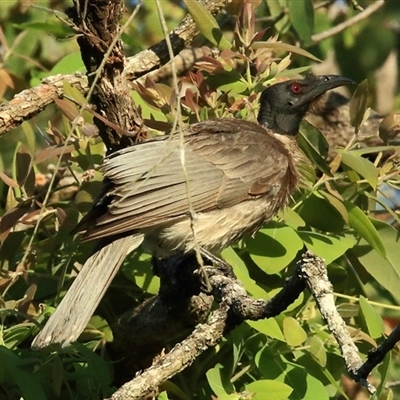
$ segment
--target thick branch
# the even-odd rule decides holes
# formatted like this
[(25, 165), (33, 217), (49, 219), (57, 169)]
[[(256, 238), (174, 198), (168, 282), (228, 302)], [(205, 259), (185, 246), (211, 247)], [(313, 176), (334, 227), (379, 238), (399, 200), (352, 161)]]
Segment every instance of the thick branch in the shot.
[[(165, 39), (146, 50), (129, 59), (125, 68), (125, 73), (128, 80), (134, 80), (166, 63), (170, 60), (167, 45)], [(190, 15), (187, 15), (181, 23), (169, 36), (175, 54), (177, 54), (191, 43), (195, 36), (199, 34), (199, 30)], [(212, 15), (218, 14), (227, 4), (229, 2), (226, 0), (199, 0)]]
[[(174, 376), (187, 367), (202, 353), (209, 348), (215, 346), (224, 335), (247, 318), (254, 320), (276, 316), (284, 310), (295, 300), (305, 287), (300, 271), (300, 264), (293, 276), (287, 281), (284, 288), (270, 301), (251, 299), (247, 294), (242, 284), (234, 278), (230, 266), (224, 263), (211, 267), (205, 266), (202, 270), (195, 273), (199, 278), (205, 274), (213, 292), (214, 297), (221, 300), (219, 308), (212, 315), (206, 323), (199, 326), (184, 340), (178, 344), (167, 354), (159, 358), (153, 365), (124, 385), (112, 396), (112, 400), (121, 399), (141, 399), (148, 394), (157, 391), (158, 387), (166, 380)], [(176, 268), (176, 279), (171, 276), (171, 282), (178, 281), (177, 289), (186, 287), (179, 284), (180, 280), (187, 280), (180, 275), (186, 274), (185, 267), (193, 268), (193, 260), (189, 260), (187, 265), (174, 259), (171, 263), (164, 265), (167, 275), (171, 268)], [(152, 320), (156, 317), (153, 312), (153, 307), (146, 307), (144, 311), (146, 320)], [(168, 296), (169, 288), (163, 287), (164, 296)], [(162, 326), (157, 330), (162, 331), (164, 326), (171, 326), (162, 321)], [(141, 331), (141, 327), (135, 324), (136, 330)], [(169, 331), (168, 335), (174, 334)]]
[(77, 72), (75, 75), (57, 75), (44, 79), (40, 85), (23, 91), (18, 94), (9, 102), (0, 105), (0, 136), (9, 131), (17, 127), (25, 121), (35, 116), (43, 110), (57, 98), (62, 98), (64, 94), (63, 83), (67, 82), (72, 86), (76, 88), (83, 93), (87, 93), (88, 89), (87, 77)]
[(315, 299), (322, 315), (339, 346), (346, 364), (346, 368), (352, 378), (360, 382), (371, 393), (375, 393), (375, 388), (369, 383), (367, 379), (359, 379), (357, 372), (362, 365), (362, 361), (357, 348), (352, 339), (344, 321), (337, 310), (334, 299), (333, 288), (327, 274), (326, 266), (323, 260), (315, 255), (311, 252), (307, 252), (303, 257), (303, 262), (301, 270), (304, 278), (310, 291)]
[[(40, 112), (48, 105), (52, 103), (55, 99), (63, 97), (63, 80), (80, 90), (83, 94), (87, 94), (89, 89), (87, 78), (79, 74), (75, 75), (59, 75), (52, 77), (46, 78), (43, 83), (31, 89), (28, 89), (15, 96), (15, 98), (9, 102), (0, 105), (0, 136), (6, 132), (19, 126), (22, 122), (31, 118)], [(169, 61), (168, 52), (165, 40), (164, 40), (148, 49), (141, 52), (125, 60), (124, 74), (124, 78), (128, 80), (134, 80), (156, 69)], [(174, 49), (174, 53), (177, 54), (185, 47), (190, 45), (192, 40), (198, 33), (198, 28), (190, 16), (187, 16), (176, 29), (172, 31), (170, 35)], [(207, 0), (203, 3), (210, 13), (214, 15), (220, 12), (227, 5), (227, 0), (221, 0), (215, 1)], [(192, 54), (196, 58), (198, 54), (197, 52)], [(177, 60), (178, 62), (182, 59), (178, 56)]]
[(221, 303), (217, 311), (215, 311), (206, 324), (199, 325), (191, 335), (185, 340), (178, 344), (166, 355), (160, 358), (152, 366), (129, 382), (122, 386), (110, 399), (114, 400), (142, 399), (147, 394), (157, 391), (160, 384), (192, 364), (195, 359), (208, 348), (213, 347), (219, 342), (223, 335), (225, 329), (229, 308), (227, 304)]
[(124, 65), (124, 57), (122, 43), (119, 37), (120, 33), (120, 20), (122, 16), (124, 5), (122, 1), (99, 0), (95, 2), (90, 2), (86, 0), (75, 0), (75, 7), (68, 10), (77, 30), (81, 33), (77, 40), (81, 50), (81, 56), (87, 70), (89, 83), (93, 90), (90, 100), (96, 107), (98, 113), (103, 115), (109, 121), (122, 129), (125, 133), (116, 130), (98, 118), (93, 119), (99, 129), (99, 133), (109, 152), (132, 145), (142, 137), (146, 137), (146, 129), (130, 94), (127, 82), (123, 75)]

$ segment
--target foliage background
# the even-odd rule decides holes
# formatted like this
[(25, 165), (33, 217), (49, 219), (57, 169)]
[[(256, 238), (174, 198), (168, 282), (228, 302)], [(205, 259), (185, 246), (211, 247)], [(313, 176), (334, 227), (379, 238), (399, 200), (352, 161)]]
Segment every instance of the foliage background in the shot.
[[(105, 152), (98, 138), (86, 134), (92, 130), (92, 116), (84, 114), (84, 124), (72, 131), (67, 151), (60, 159), (56, 146), (65, 142), (79, 108), (71, 102), (58, 102), (1, 138), (0, 157), (1, 229), (0, 324), (0, 399), (107, 398), (115, 389), (114, 363), (107, 351), (106, 342), (113, 338), (108, 322), (157, 292), (158, 283), (151, 271), (148, 254), (131, 255), (79, 343), (58, 353), (40, 353), (30, 350), (29, 344), (46, 317), (59, 302), (70, 284), (74, 265), (85, 261), (91, 251), (91, 244), (82, 245), (68, 233), (92, 202), (101, 185), (101, 177), (96, 170)], [(316, 168), (304, 167), (305, 179), (290, 208), (272, 222), (255, 237), (224, 251), (223, 255), (253, 297), (268, 298), (278, 291), (293, 268), (299, 253), (307, 248), (326, 259), (337, 295), (337, 303), (363, 355), (380, 341), (399, 318), (400, 254), (396, 225), (398, 218), (379, 192), (383, 182), (397, 189), (399, 177), (396, 157), (362, 157), (368, 150), (357, 150), (357, 139), (328, 165), (327, 146), (322, 137), (304, 125), (303, 145)], [(349, 4), (339, 1), (321, 9), (315, 1), (266, 0), (252, 3), (255, 9), (255, 23), (250, 12), (235, 31), (235, 21), (243, 2), (233, 1), (227, 12), (217, 18), (225, 39), (218, 43), (222, 51), (216, 55), (209, 50), (209, 56), (180, 78), (184, 121), (189, 123), (208, 118), (226, 116), (254, 119), (257, 111), (257, 96), (266, 84), (306, 71), (317, 62), (304, 55), (303, 49), (326, 61), (315, 68), (339, 72), (358, 81), (369, 80), (369, 104), (379, 111), (390, 112), (398, 108), (400, 99), (392, 82), (397, 82), (400, 4), (396, 0), (390, 1), (377, 13), (335, 36), (314, 45), (312, 35), (324, 31), (357, 13)], [(221, 344), (195, 361), (191, 367), (164, 385), (160, 399), (208, 399), (212, 396), (222, 399), (310, 399), (359, 398), (345, 377), (343, 361), (311, 298), (305, 293), (285, 313), (274, 319), (243, 324), (225, 338)], [(70, 28), (56, 17), (54, 11), (63, 12), (71, 3), (62, 1), (15, 1), (0, 2), (0, 94), (4, 103), (23, 90), (39, 84), (47, 76), (83, 71), (79, 50)], [(175, 111), (171, 81), (155, 82), (141, 80), (132, 93), (154, 135), (171, 127)], [(123, 35), (127, 57), (158, 42), (163, 36), (154, 1), (146, 0), (134, 22)], [(379, 386), (376, 398), (389, 399), (400, 395), (399, 389), (385, 389), (385, 381), (396, 381), (399, 373), (398, 353), (396, 349), (374, 373), (372, 380)], [(163, 1), (163, 10), (170, 29), (176, 27), (186, 13), (184, 2)], [(44, 213), (39, 214), (52, 174), (56, 174), (56, 185), (48, 197)], [(78, 103), (84, 102), (81, 93), (65, 84), (64, 91)], [(257, 39), (274, 44), (256, 48), (251, 42), (254, 34), (267, 28)], [(377, 203), (390, 215), (390, 221), (377, 219)], [(295, 52), (288, 53), (284, 44), (301, 45)], [(199, 38), (194, 45), (213, 47), (211, 43)], [(210, 28), (206, 23), (201, 29), (206, 36)], [(40, 302), (48, 305), (44, 313), (39, 306)], [(137, 4), (127, 3), (128, 13)], [(359, 1), (364, 8), (372, 2)]]

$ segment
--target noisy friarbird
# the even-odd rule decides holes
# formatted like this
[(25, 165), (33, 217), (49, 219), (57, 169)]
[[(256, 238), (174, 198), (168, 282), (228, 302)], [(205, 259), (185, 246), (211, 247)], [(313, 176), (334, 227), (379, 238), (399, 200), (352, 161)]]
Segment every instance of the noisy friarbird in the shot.
[[(287, 81), (267, 87), (261, 95), (258, 123), (236, 119), (220, 118), (192, 124), (184, 129), (182, 143), (179, 133), (145, 141), (112, 154), (106, 158), (101, 168), (104, 175), (104, 189), (91, 211), (84, 217), (76, 230), (82, 233), (82, 240), (99, 240), (93, 255), (88, 259), (62, 301), (31, 345), (35, 348), (41, 348), (57, 342), (64, 347), (77, 340), (127, 255), (142, 244), (157, 257), (166, 257), (176, 252), (192, 252), (196, 241), (201, 248), (216, 253), (247, 235), (253, 235), (284, 206), (295, 189), (298, 181), (296, 136), (302, 119), (318, 98), (328, 90), (353, 83), (350, 79), (334, 75), (317, 76), (309, 75), (304, 79)], [(189, 212), (189, 198), (194, 215)]]

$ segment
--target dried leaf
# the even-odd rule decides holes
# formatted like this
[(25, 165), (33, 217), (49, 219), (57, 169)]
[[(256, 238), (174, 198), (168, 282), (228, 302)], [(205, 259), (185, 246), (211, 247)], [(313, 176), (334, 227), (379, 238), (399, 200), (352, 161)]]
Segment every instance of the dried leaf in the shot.
[(34, 160), (35, 164), (38, 164), (47, 160), (51, 158), (55, 158), (61, 155), (62, 154), (69, 154), (75, 150), (75, 146), (73, 145), (70, 145), (66, 146), (53, 146), (45, 148), (46, 149), (41, 150), (34, 155)]
[(386, 145), (387, 144), (400, 133), (400, 113), (395, 113), (397, 114), (391, 114), (385, 117), (381, 122), (379, 126), (379, 136), (383, 141)]
[(69, 121), (73, 122), (77, 116), (78, 118), (79, 112), (76, 106), (69, 101), (62, 99), (55, 99), (54, 101), (55, 103)]
[(11, 178), (7, 175), (1, 171), (0, 172), (0, 179), (8, 186), (14, 188), (19, 188), (20, 186), (17, 181)]
[(306, 57), (318, 62), (321, 62), (321, 60), (312, 54), (307, 51), (296, 46), (285, 43), (279, 42), (271, 42), (268, 41), (264, 42), (255, 42), (251, 45), (253, 49), (267, 48), (286, 51)]

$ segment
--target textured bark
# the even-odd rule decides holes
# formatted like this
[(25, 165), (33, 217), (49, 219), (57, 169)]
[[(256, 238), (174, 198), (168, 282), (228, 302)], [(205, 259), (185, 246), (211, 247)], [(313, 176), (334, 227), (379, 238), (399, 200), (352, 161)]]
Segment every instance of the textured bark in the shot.
[(130, 95), (127, 81), (123, 75), (124, 65), (124, 58), (122, 42), (119, 38), (120, 24), (124, 5), (120, 0), (100, 0), (93, 2), (82, 0), (78, 0), (69, 12), (77, 31), (81, 33), (77, 38), (81, 51), (81, 56), (87, 70), (89, 86), (93, 86), (93, 92), (90, 100), (96, 107), (97, 112), (106, 116), (107, 120), (121, 128), (125, 133), (115, 130), (110, 126), (97, 118), (95, 118), (95, 122), (99, 129), (99, 134), (110, 152), (129, 146), (147, 135), (140, 115)]

